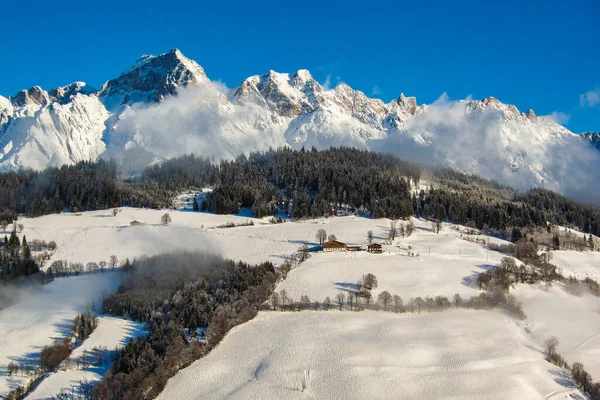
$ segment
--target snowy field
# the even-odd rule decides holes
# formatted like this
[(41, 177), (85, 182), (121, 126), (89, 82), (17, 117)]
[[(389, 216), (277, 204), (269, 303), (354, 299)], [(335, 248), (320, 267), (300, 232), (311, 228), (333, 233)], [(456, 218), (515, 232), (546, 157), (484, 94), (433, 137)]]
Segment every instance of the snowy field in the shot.
[(580, 297), (574, 296), (564, 291), (561, 284), (556, 284), (548, 291), (541, 288), (527, 285), (520, 285), (512, 292), (523, 305), (527, 318), (524, 323), (532, 336), (538, 343), (542, 343), (551, 336), (556, 336), (559, 340), (558, 352), (566, 358), (570, 364), (577, 361), (583, 362), (588, 372), (593, 376), (596, 381), (600, 380), (600, 298), (587, 294)]
[[(172, 378), (162, 398), (307, 398), (468, 398), (563, 398), (572, 392), (564, 375), (544, 360), (540, 350), (545, 339), (552, 334), (560, 339), (559, 351), (570, 361), (583, 361), (596, 380), (600, 380), (600, 344), (599, 299), (588, 296), (581, 299), (567, 294), (557, 286), (549, 292), (521, 284), (514, 291), (529, 319), (519, 324), (498, 312), (453, 311), (426, 315), (396, 315), (379, 312), (261, 313), (257, 319), (234, 329), (214, 353)], [(256, 263), (269, 260), (278, 266), (304, 244), (316, 247), (315, 233), (321, 228), (348, 244), (367, 246), (367, 231), (373, 231), (375, 242), (383, 243), (388, 236), (389, 220), (354, 217), (325, 218), (273, 225), (244, 215), (233, 216), (183, 211), (122, 208), (115, 218), (109, 210), (21, 219), (27, 239), (55, 240), (58, 246), (51, 259), (74, 262), (107, 261), (112, 254), (121, 260), (180, 249), (210, 251), (232, 259)], [(291, 272), (277, 287), (296, 299), (307, 294), (312, 301), (334, 296), (340, 290), (350, 290), (364, 273), (374, 273), (380, 281), (373, 298), (384, 289), (401, 296), (405, 303), (412, 297), (460, 294), (464, 298), (479, 294), (474, 284), (477, 274), (497, 264), (504, 255), (488, 250), (474, 239), (504, 243), (501, 239), (466, 235), (464, 226), (457, 231), (446, 225), (440, 234), (433, 234), (430, 222), (415, 220), (416, 230), (410, 238), (398, 238), (393, 245), (384, 245), (385, 254), (315, 253)], [(0, 334), (5, 338), (0, 351), (0, 396), (25, 381), (22, 377), (6, 375), (6, 366), (10, 361), (36, 363), (42, 347), (66, 335), (75, 316), (95, 301), (98, 306), (102, 292), (116, 290), (119, 274), (109, 272), (58, 279), (21, 302), (0, 312)], [(97, 330), (72, 356), (99, 346), (117, 347), (139, 332), (139, 327), (127, 321), (103, 317)], [(29, 398), (48, 398), (81, 379), (96, 380), (105, 372), (105, 367), (57, 372), (46, 378)], [(597, 253), (555, 252), (553, 261), (568, 275), (600, 277)], [(160, 225), (160, 217), (168, 211), (173, 219), (169, 226)], [(217, 227), (226, 223), (242, 224), (250, 221), (255, 225), (230, 228)], [(304, 373), (309, 384), (304, 393), (299, 392)], [(144, 226), (129, 226), (132, 221), (143, 222)]]
[[(122, 208), (115, 218), (111, 215), (110, 210), (80, 213), (80, 215), (70, 214), (50, 215), (33, 219), (25, 219), (21, 221), (25, 227), (23, 232), (28, 240), (39, 239), (56, 241), (58, 247), (51, 260), (62, 259), (74, 262), (107, 261), (114, 253), (120, 260), (145, 255), (152, 255), (180, 248), (192, 250), (204, 250), (220, 254), (230, 258), (256, 263), (268, 260), (280, 262), (283, 255), (293, 253), (300, 244), (289, 242), (284, 236), (270, 241), (254, 237), (250, 234), (243, 236), (243, 246), (235, 245), (231, 238), (235, 229), (212, 229), (228, 222), (239, 224), (252, 221), (256, 224), (265, 224), (262, 220), (236, 216), (162, 210)], [(169, 226), (160, 225), (160, 218), (165, 212), (169, 212), (172, 220)], [(131, 221), (144, 222), (144, 226), (130, 226)]]
[(93, 304), (100, 306), (103, 292), (110, 292), (116, 290), (120, 283), (120, 272), (107, 271), (103, 273), (58, 279), (49, 284), (44, 285), (41, 292), (27, 295), (23, 301), (0, 311), (0, 334), (2, 338), (2, 346), (0, 346), (0, 397), (9, 391), (26, 382), (25, 377), (16, 375), (8, 376), (7, 365), (11, 362), (38, 365), (40, 351), (44, 346), (53, 344), (57, 340), (62, 340), (70, 332), (74, 317)]
[(464, 260), (445, 259), (432, 256), (410, 257), (403, 253), (372, 254), (365, 252), (353, 253), (317, 253), (289, 273), (287, 279), (277, 286), (277, 291), (285, 290), (290, 297), (298, 301), (302, 294), (313, 300), (323, 301), (328, 295), (333, 301), (338, 292), (355, 291), (357, 287), (356, 283), (360, 280), (363, 274), (372, 273), (378, 278), (378, 288), (372, 291), (374, 300), (380, 292), (386, 290), (393, 294), (400, 295), (406, 304), (411, 297), (444, 295), (451, 299), (457, 293), (464, 298), (478, 295), (479, 291), (474, 283), (478, 273), (483, 271), (494, 262), (499, 262), (501, 255), (493, 254), (487, 262), (485, 255), (479, 260), (468, 259)]
[(257, 318), (233, 329), (213, 352), (180, 372), (170, 380), (159, 399), (322, 399), (564, 399), (583, 398), (571, 385), (564, 373), (544, 360), (539, 348), (513, 320), (497, 312), (460, 310), (430, 314), (396, 314), (380, 312), (261, 312)]
[(571, 250), (567, 250), (563, 251), (553, 251), (551, 262), (561, 269), (563, 275), (567, 277), (573, 275), (580, 279), (588, 277), (597, 281), (600, 281), (600, 252), (592, 252), (588, 251), (582, 252)]

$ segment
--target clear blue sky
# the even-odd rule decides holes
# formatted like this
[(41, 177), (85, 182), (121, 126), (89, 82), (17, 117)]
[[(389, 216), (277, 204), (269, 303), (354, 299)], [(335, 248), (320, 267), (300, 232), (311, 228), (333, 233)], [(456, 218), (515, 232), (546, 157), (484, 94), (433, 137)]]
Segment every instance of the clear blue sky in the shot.
[[(143, 54), (159, 54), (175, 47), (204, 67), (209, 77), (233, 87), (248, 76), (274, 70), (287, 73), (306, 67), (322, 84), (329, 75), (332, 85), (342, 81), (355, 88), (389, 101), (401, 93), (417, 96), (419, 103), (435, 101), (444, 91), (453, 99), (494, 96), (523, 110), (533, 108), (538, 115), (560, 112), (570, 115), (566, 125), (573, 131), (600, 131), (600, 104), (594, 104), (600, 89), (600, 4), (599, 0), (526, 2), (510, 0), (501, 2), (471, 1), (365, 1), (269, 1), (261, 2), (223, 1), (103, 1), (23, 1), (8, 0), (1, 5), (2, 49), (0, 56), (0, 94), (7, 96), (34, 85), (48, 89), (80, 79), (98, 88), (105, 81), (116, 76)], [(587, 101), (582, 105), (580, 96), (588, 91)]]

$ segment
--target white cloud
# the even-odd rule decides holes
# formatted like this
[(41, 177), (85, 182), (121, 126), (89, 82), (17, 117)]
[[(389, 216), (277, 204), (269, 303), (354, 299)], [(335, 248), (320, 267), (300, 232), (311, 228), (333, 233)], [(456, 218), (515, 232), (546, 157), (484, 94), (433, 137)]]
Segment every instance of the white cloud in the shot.
[[(423, 113), (413, 118), (404, 129), (378, 133), (382, 139), (363, 142), (347, 132), (362, 132), (363, 137), (378, 137), (372, 132), (363, 132), (366, 126), (350, 116), (330, 126), (324, 117), (328, 113), (309, 113), (290, 121), (276, 116), (264, 105), (257, 105), (252, 100), (239, 104), (231, 98), (231, 91), (222, 85), (210, 83), (181, 89), (178, 96), (169, 98), (159, 105), (135, 106), (122, 114), (111, 129), (105, 156), (146, 164), (158, 157), (167, 158), (192, 153), (201, 156), (230, 159), (243, 152), (262, 151), (283, 146), (315, 145), (320, 148), (336, 145), (368, 147), (376, 151), (391, 152), (407, 159), (423, 163), (440, 164), (507, 184), (524, 191), (534, 186), (548, 188), (585, 201), (600, 203), (600, 175), (592, 172), (600, 170), (600, 153), (590, 145), (547, 119), (539, 118), (535, 125), (518, 114), (505, 118), (504, 113), (512, 113), (511, 109), (491, 107), (485, 110), (472, 111), (478, 104), (463, 100), (451, 101), (445, 92)], [(564, 121), (568, 115), (553, 113), (550, 118)]]
[(324, 90), (328, 90), (331, 89), (331, 74), (328, 74), (322, 86)]
[(555, 111), (548, 115), (548, 117), (549, 117), (557, 123), (563, 125), (567, 123), (568, 122), (570, 118), (570, 114), (562, 113), (564, 112)]
[(430, 164), (439, 164), (507, 184), (524, 191), (532, 187), (544, 187), (584, 201), (600, 203), (600, 175), (590, 172), (600, 170), (600, 152), (575, 136), (557, 130), (555, 124), (539, 119), (535, 126), (518, 118), (505, 118), (505, 110), (493, 108), (474, 112), (472, 103), (465, 101), (449, 101), (445, 92), (438, 100), (428, 107), (426, 112), (415, 117), (404, 129), (391, 132), (386, 140), (369, 141), (368, 145), (376, 151), (391, 152), (409, 160)]
[(280, 125), (274, 122), (269, 110), (251, 103), (239, 105), (229, 101), (230, 91), (225, 86), (215, 83), (207, 83), (180, 89), (178, 96), (167, 98), (163, 103), (156, 105), (147, 105), (137, 104), (119, 116), (118, 120), (111, 131), (107, 150), (103, 156), (120, 158), (126, 161), (144, 163), (150, 162), (157, 157), (168, 158), (190, 153), (216, 159), (230, 159), (244, 152), (255, 150), (262, 151), (284, 145)]
[(379, 86), (375, 86), (372, 88), (371, 95), (375, 96), (378, 95), (380, 95), (382, 93), (381, 88)]
[(585, 93), (580, 95), (580, 105), (583, 107), (593, 107), (599, 104), (600, 104), (600, 88), (596, 88), (596, 89), (588, 91)]

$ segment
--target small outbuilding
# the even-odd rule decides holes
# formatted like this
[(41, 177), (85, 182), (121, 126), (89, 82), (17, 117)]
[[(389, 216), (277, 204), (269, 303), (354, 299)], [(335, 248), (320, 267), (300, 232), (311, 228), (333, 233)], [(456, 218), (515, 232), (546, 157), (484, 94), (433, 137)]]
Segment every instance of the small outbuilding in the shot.
[(330, 240), (332, 241), (324, 242), (322, 246), (324, 251), (330, 252), (337, 251), (345, 251), (347, 247), (346, 243), (335, 240)]
[(134, 220), (130, 222), (130, 226), (144, 226), (145, 224), (143, 222), (135, 220)]
[(383, 252), (382, 245), (377, 243), (373, 243), (373, 244), (368, 245), (368, 252), (371, 253), (376, 253), (378, 254)]
[(357, 251), (362, 251), (361, 246), (351, 245), (346, 246), (346, 248), (347, 251), (352, 251), (356, 252)]

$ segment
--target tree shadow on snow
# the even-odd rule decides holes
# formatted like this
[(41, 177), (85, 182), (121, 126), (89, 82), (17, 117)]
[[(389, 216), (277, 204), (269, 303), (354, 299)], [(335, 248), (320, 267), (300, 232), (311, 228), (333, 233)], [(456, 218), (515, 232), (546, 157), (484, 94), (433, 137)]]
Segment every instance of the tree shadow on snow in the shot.
[(65, 338), (71, 333), (73, 326), (73, 320), (67, 319), (63, 319), (62, 321), (53, 325), (56, 328), (58, 336), (54, 336), (50, 338), (54, 341), (61, 341)]
[(303, 240), (291, 240), (290, 242), (295, 244), (302, 245), (306, 245), (310, 247), (311, 246), (316, 247), (320, 246), (317, 243), (309, 241)]
[(341, 291), (347, 292), (349, 293), (358, 294), (360, 289), (360, 285), (356, 283), (340, 282), (335, 282), (336, 288)]
[(285, 254), (270, 254), (269, 257), (277, 258), (285, 260), (289, 260), (291, 261), (295, 260), (295, 257), (293, 255)]
[(570, 374), (563, 370), (555, 370), (549, 369), (548, 372), (555, 376), (554, 381), (562, 386), (566, 388), (573, 389), (578, 389), (578, 386), (574, 383)]
[[(20, 356), (8, 357), (11, 361), (18, 364), (22, 364), (26, 365), (35, 366), (39, 365), (40, 355), (43, 346), (36, 346), (35, 348), (36, 350), (25, 354), (25, 355)], [(3, 367), (0, 371), (0, 376), (9, 374), (7, 372)]]
[[(479, 289), (479, 286), (477, 284), (477, 279), (481, 271), (472, 271), (470, 276), (463, 277), (461, 284), (465, 286), (476, 289)], [(492, 269), (496, 266), (489, 264), (479, 264), (481, 265), (477, 265), (477, 267), (484, 271), (487, 271)]]

